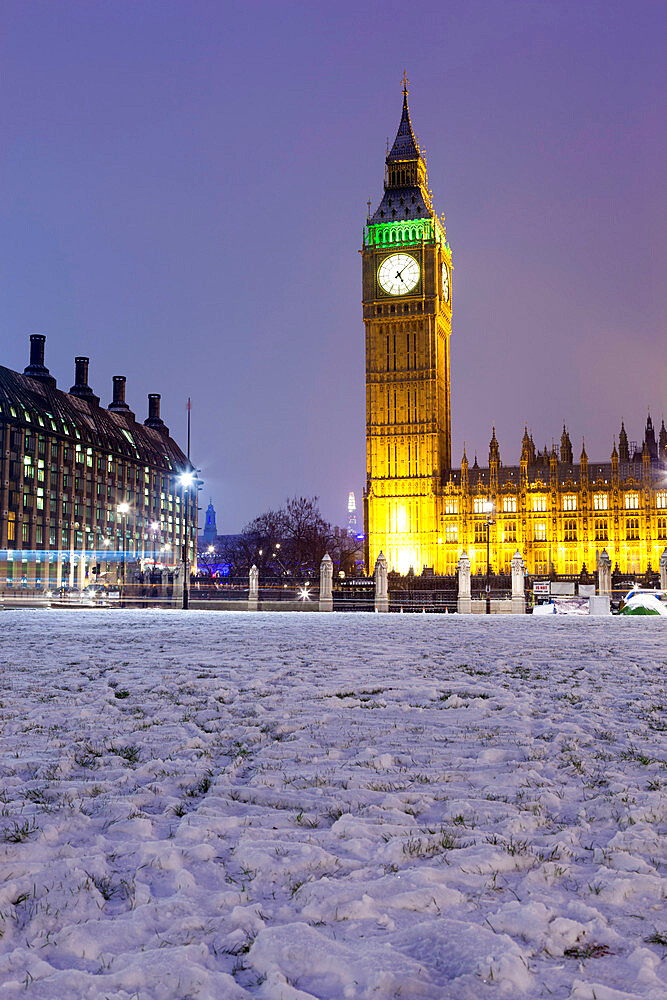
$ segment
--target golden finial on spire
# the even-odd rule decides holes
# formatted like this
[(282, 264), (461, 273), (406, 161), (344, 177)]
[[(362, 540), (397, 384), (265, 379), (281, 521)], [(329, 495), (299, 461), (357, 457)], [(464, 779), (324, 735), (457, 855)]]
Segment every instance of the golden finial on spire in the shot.
[(404, 68), (404, 72), (402, 82), (403, 92), (406, 97), (409, 89), (409, 80), (408, 80), (406, 71)]

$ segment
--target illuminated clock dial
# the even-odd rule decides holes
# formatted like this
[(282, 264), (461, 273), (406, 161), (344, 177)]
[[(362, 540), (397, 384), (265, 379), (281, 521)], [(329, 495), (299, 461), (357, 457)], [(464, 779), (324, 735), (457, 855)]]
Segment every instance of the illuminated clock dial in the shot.
[(378, 282), (384, 291), (392, 295), (400, 295), (407, 294), (415, 288), (419, 280), (420, 274), (420, 268), (416, 259), (412, 255), (398, 253), (386, 258), (381, 264), (378, 270)]
[(442, 281), (443, 297), (445, 302), (449, 302), (449, 296), (450, 292), (449, 285), (449, 276), (447, 266), (444, 262), (442, 265)]

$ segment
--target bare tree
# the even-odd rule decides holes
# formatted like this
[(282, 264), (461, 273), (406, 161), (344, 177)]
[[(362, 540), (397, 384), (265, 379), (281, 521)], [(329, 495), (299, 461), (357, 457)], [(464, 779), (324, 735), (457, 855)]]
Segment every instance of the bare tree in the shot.
[(261, 576), (288, 577), (293, 580), (317, 577), (322, 557), (328, 551), (334, 563), (335, 571), (353, 572), (358, 542), (344, 532), (336, 530), (322, 517), (317, 497), (295, 497), (287, 499), (280, 509), (266, 511), (255, 518), (244, 527), (241, 534), (218, 548), (217, 556), (229, 565), (231, 576), (246, 575), (253, 564), (258, 566)]
[(312, 575), (316, 572), (333, 536), (331, 525), (323, 519), (320, 512), (317, 497), (294, 497), (287, 500), (285, 506), (282, 510), (284, 539), (284, 555), (283, 560), (291, 569), (295, 575)]

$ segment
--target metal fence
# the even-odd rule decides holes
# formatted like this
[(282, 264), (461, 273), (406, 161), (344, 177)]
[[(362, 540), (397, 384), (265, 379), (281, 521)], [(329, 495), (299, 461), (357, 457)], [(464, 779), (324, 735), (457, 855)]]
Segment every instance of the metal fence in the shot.
[(333, 586), (333, 606), (335, 611), (373, 612), (375, 607), (375, 582), (373, 577), (360, 577), (334, 581)]
[[(182, 585), (177, 574), (164, 570), (131, 573), (123, 584), (113, 585), (93, 581), (83, 589), (65, 586), (51, 589), (43, 585), (5, 587), (0, 594), (0, 601), (5, 607), (31, 603), (36, 606), (182, 607)], [(457, 611), (458, 595), (458, 575), (438, 576), (425, 574), (420, 576), (391, 573), (388, 578), (389, 611), (396, 613), (452, 613)], [(259, 579), (256, 607), (260, 610), (319, 610), (319, 580), (267, 577)], [(194, 608), (248, 610), (250, 589), (248, 576), (218, 577), (203, 574), (190, 580), (189, 605)], [(375, 582), (373, 577), (333, 579), (333, 611), (370, 612), (375, 611)], [(659, 587), (660, 575), (652, 571), (640, 575), (622, 574), (618, 571), (612, 574), (612, 601), (617, 604), (635, 584), (648, 589)], [(511, 601), (511, 576), (499, 574), (489, 576), (489, 595), (495, 611), (506, 610), (501, 606)], [(574, 595), (582, 584), (598, 587), (597, 574), (539, 577), (542, 582), (570, 583)], [(471, 594), (474, 611), (478, 612), (487, 595), (485, 575), (472, 575)], [(528, 611), (534, 604), (551, 600), (551, 594), (535, 595), (532, 587), (538, 579), (526, 576), (524, 594)]]

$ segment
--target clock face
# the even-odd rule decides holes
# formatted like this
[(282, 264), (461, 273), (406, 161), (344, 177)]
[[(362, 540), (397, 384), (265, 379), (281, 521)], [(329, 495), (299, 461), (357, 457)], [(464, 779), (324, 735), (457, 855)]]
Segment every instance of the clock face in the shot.
[(420, 275), (420, 268), (416, 259), (412, 255), (398, 253), (386, 258), (381, 264), (378, 270), (378, 282), (384, 291), (392, 295), (401, 295), (406, 294), (413, 290), (418, 283)]
[(450, 291), (449, 286), (449, 276), (447, 266), (443, 262), (442, 267), (442, 281), (443, 295), (445, 302), (449, 302), (449, 295)]

